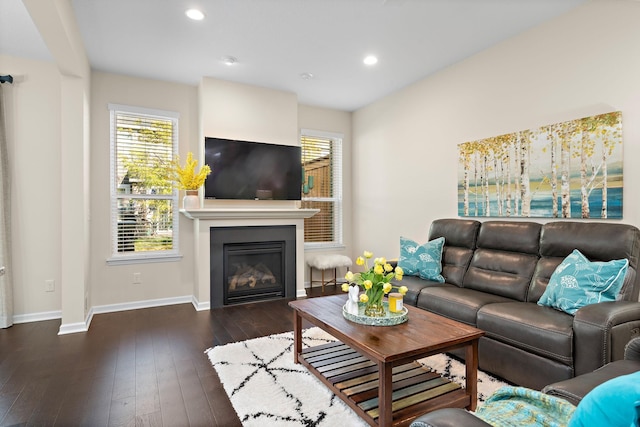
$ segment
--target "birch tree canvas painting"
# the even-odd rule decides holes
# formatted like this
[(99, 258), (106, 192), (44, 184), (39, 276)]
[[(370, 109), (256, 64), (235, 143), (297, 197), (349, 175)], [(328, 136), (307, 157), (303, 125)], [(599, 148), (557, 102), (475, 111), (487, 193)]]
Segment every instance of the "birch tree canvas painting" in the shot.
[(458, 216), (473, 217), (599, 218), (622, 219), (623, 197), (623, 173), (621, 112), (611, 112), (485, 139), (459, 144)]

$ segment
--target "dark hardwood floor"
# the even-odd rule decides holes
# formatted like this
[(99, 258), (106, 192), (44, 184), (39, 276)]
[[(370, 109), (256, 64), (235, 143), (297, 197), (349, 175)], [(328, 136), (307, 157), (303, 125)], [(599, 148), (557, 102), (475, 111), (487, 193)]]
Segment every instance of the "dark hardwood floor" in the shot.
[[(232, 427), (241, 425), (204, 351), (213, 346), (293, 330), (293, 315), (286, 299), (233, 306), (197, 312), (191, 304), (186, 304), (95, 315), (88, 332), (58, 336), (60, 320), (18, 324), (6, 329), (0, 329), (0, 426), (217, 426)], [(309, 296), (321, 296), (320, 286), (315, 286)], [(325, 287), (325, 294), (335, 294), (334, 287)]]

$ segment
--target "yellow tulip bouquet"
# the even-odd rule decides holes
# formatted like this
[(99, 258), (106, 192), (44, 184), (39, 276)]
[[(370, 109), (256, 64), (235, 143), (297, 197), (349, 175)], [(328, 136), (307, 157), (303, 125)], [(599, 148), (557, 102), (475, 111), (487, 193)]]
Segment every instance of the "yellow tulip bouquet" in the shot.
[(359, 295), (359, 301), (366, 304), (365, 314), (372, 316), (384, 316), (385, 312), (382, 302), (382, 297), (395, 288), (404, 296), (408, 290), (406, 286), (395, 286), (390, 283), (393, 278), (398, 281), (402, 280), (404, 272), (400, 266), (394, 267), (383, 257), (375, 258), (373, 267), (369, 267), (369, 261), (373, 256), (373, 252), (365, 251), (363, 256), (359, 256), (356, 260), (356, 264), (365, 267), (366, 271), (358, 273), (354, 273), (351, 271), (346, 272), (345, 279), (349, 282), (342, 285), (342, 290), (347, 293), (352, 283), (364, 289), (365, 293)]

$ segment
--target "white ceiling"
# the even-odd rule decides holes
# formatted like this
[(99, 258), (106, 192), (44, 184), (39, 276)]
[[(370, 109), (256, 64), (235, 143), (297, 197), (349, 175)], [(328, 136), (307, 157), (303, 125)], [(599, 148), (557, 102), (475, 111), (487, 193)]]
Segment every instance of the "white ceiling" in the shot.
[[(300, 103), (352, 111), (522, 32), (571, 10), (588, 0), (71, 0), (92, 68), (97, 70), (197, 85), (204, 76), (295, 92)], [(0, 54), (47, 60), (51, 57), (20, 0), (2, 0), (0, 15)], [(193, 21), (185, 17), (184, 11), (191, 7), (199, 7), (207, 15), (203, 21)], [(367, 53), (379, 56), (379, 63), (371, 68), (363, 65), (362, 60)], [(221, 58), (230, 55), (239, 59), (234, 66), (223, 65)], [(307, 80), (300, 78), (301, 73), (312, 73), (314, 77)]]

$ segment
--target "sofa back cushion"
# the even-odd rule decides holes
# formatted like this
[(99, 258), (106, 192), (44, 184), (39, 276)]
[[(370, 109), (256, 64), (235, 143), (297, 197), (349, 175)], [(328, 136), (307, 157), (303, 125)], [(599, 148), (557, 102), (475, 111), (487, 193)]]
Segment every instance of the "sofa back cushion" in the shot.
[(500, 221), (488, 221), (481, 224), (476, 245), (477, 247), (473, 255), (467, 272), (463, 281), (463, 287), (506, 297), (521, 301), (526, 301), (530, 283), (539, 260), (539, 247), (541, 224), (530, 222)]
[(445, 240), (442, 257), (442, 275), (447, 283), (462, 286), (464, 276), (473, 254), (476, 244), (477, 237), (480, 226), (480, 222), (474, 220), (456, 219), (439, 219), (432, 222), (429, 233), (429, 240), (433, 240), (443, 236)]
[(637, 302), (640, 286), (638, 282), (640, 278), (637, 273), (640, 249), (640, 230), (632, 225), (615, 223), (558, 221), (547, 223), (542, 226), (540, 241), (540, 260), (536, 268), (527, 300), (531, 302), (537, 302), (544, 292), (551, 276), (557, 267), (574, 249), (578, 250), (591, 261), (609, 261), (617, 259), (628, 259), (629, 265), (618, 299)]

